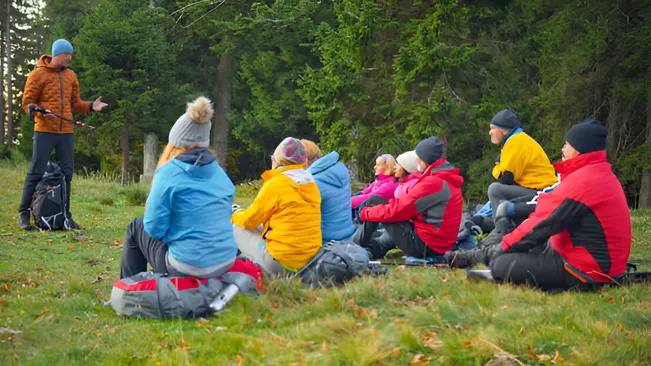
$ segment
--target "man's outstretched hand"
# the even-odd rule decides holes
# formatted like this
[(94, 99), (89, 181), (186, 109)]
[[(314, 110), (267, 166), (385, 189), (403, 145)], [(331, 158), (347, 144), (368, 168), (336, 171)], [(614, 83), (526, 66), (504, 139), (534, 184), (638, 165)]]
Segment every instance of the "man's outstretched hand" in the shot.
[(92, 110), (97, 112), (101, 111), (107, 107), (108, 106), (105, 102), (104, 104), (101, 100), (103, 98), (100, 96), (93, 102), (92, 106)]

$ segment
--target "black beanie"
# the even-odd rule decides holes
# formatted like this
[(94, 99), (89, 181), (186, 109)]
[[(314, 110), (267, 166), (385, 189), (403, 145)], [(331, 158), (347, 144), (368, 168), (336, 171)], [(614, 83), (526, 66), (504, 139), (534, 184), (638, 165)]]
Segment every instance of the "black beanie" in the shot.
[(513, 130), (521, 126), (520, 122), (514, 112), (508, 109), (504, 109), (496, 114), (491, 121), (491, 125), (506, 130)]
[(422, 141), (416, 146), (415, 150), (416, 154), (422, 161), (428, 165), (430, 165), (436, 161), (443, 157), (444, 147), (444, 143), (435, 136), (432, 136)]
[(606, 145), (608, 129), (596, 120), (594, 119), (587, 119), (582, 122), (572, 127), (566, 134), (565, 139), (574, 149), (583, 154), (606, 149)]

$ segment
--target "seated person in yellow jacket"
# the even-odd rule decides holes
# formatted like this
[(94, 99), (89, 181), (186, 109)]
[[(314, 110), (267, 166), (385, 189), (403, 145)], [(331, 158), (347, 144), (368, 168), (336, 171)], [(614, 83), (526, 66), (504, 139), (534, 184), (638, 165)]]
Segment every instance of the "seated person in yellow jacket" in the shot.
[(554, 169), (548, 157), (542, 147), (531, 137), (524, 132), (516, 115), (510, 109), (505, 109), (496, 114), (491, 121), (489, 134), (493, 144), (500, 146), (501, 150), (491, 174), (498, 181), (491, 184), (488, 189), (488, 197), (495, 212), (500, 203), (517, 198), (534, 197), (537, 191), (554, 184), (557, 180)]
[(237, 210), (232, 216), (235, 238), (239, 249), (244, 256), (257, 263), (265, 274), (271, 276), (284, 276), (296, 272), (305, 266), (321, 248), (322, 244), (320, 203), (321, 199), (318, 187), (313, 177), (305, 168), (307, 157), (305, 149), (300, 140), (288, 136), (279, 144), (272, 156), (272, 169), (262, 173), (263, 185), (254, 201), (248, 209)]

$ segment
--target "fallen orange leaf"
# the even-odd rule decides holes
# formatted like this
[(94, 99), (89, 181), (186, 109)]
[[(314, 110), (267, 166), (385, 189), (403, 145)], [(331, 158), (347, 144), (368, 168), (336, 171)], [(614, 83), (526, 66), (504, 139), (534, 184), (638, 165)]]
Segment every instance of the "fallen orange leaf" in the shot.
[(465, 340), (467, 341), (462, 342), (462, 348), (468, 348), (472, 347), (472, 345), (471, 341)]
[(555, 350), (555, 356), (553, 360), (552, 361), (553, 363), (557, 363), (563, 361), (564, 359), (565, 358), (561, 357), (558, 350)]
[(411, 359), (409, 363), (411, 364), (420, 365), (428, 365), (432, 358), (432, 357), (425, 358), (423, 354), (417, 354)]
[(392, 347), (391, 350), (392, 355), (394, 358), (398, 358), (400, 355), (400, 350), (396, 347)]
[(614, 302), (614, 298), (613, 297), (609, 297), (608, 300), (611, 304), (612, 303)]
[(363, 317), (367, 314), (365, 310), (363, 309), (359, 310), (359, 311), (355, 313), (355, 317), (359, 318)]
[(191, 350), (191, 347), (187, 342), (183, 341), (184, 342), (180, 342), (177, 346), (178, 349), (187, 349), (188, 351)]
[(529, 358), (536, 359), (536, 354), (534, 353), (532, 348), (531, 345), (527, 344), (526, 344), (525, 348), (526, 348)]
[(238, 355), (236, 355), (235, 358), (236, 361), (238, 366), (241, 366), (243, 362), (243, 360), (242, 356)]
[(550, 356), (546, 354), (539, 354), (541, 355), (536, 355), (536, 357), (538, 360), (543, 362), (551, 360), (551, 356)]

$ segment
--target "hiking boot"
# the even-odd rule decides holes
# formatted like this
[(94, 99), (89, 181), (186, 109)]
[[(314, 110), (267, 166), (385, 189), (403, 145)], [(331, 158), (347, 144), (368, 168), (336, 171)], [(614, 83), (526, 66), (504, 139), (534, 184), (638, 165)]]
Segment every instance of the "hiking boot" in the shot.
[(83, 230), (81, 226), (77, 223), (73, 219), (71, 214), (68, 214), (69, 219), (68, 223), (69, 227), (69, 230)]
[(442, 257), (442, 261), (447, 264), (451, 268), (466, 268), (471, 264), (464, 252), (465, 251), (447, 251)]
[(367, 249), (373, 260), (374, 259), (380, 259), (384, 258), (389, 251), (397, 247), (391, 238), (386, 232), (383, 232), (379, 235), (375, 235), (371, 240)]
[(18, 218), (18, 224), (20, 228), (20, 229), (28, 231), (33, 229), (30, 222), (31, 215), (29, 210), (25, 210), (25, 211), (20, 212)]

